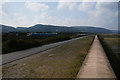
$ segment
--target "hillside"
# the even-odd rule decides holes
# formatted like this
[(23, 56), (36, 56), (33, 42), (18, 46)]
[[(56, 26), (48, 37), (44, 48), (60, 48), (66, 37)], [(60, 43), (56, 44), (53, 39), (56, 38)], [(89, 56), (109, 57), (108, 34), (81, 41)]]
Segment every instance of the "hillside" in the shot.
[(100, 33), (109, 33), (113, 32), (109, 30), (108, 29), (96, 27), (88, 26), (73, 26), (69, 27), (65, 26), (61, 26), (47, 25), (38, 24), (33, 26), (26, 28), (28, 27), (19, 27), (15, 28), (11, 26), (2, 25), (2, 32), (85, 32)]
[(16, 28), (12, 27), (12, 26), (0, 25), (0, 29), (2, 26), (2, 32), (16, 32)]

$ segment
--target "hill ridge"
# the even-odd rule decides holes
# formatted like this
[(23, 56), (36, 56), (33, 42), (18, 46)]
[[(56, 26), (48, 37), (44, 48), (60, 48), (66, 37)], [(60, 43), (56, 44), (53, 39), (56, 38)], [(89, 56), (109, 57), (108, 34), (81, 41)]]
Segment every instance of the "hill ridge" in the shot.
[(11, 26), (1, 25), (0, 23), (0, 27), (2, 27), (2, 32), (89, 32), (93, 33), (91, 32), (96, 33), (111, 33), (111, 30), (99, 27), (87, 26), (73, 26), (67, 27), (69, 26), (63, 26), (49, 25), (38, 24), (28, 27), (19, 27), (15, 28)]

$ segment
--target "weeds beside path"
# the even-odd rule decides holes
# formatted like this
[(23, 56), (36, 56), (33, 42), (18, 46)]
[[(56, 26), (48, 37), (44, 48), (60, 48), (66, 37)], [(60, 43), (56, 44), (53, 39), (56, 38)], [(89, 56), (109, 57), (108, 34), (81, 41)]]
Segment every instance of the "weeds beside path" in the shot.
[(93, 35), (92, 37), (88, 37), (79, 39), (59, 46), (51, 50), (49, 50), (41, 53), (44, 53), (42, 54), (38, 54), (35, 56), (27, 59), (21, 62), (9, 67), (3, 67), (3, 77), (6, 78), (75, 78), (78, 72), (81, 65), (85, 58), (94, 38)]
[(120, 51), (120, 46), (118, 45), (120, 45), (119, 41), (120, 37), (120, 35), (101, 35), (99, 36), (102, 46), (103, 44), (103, 47), (106, 53), (108, 58), (115, 73), (118, 79), (119, 80), (120, 78), (120, 53), (119, 49)]

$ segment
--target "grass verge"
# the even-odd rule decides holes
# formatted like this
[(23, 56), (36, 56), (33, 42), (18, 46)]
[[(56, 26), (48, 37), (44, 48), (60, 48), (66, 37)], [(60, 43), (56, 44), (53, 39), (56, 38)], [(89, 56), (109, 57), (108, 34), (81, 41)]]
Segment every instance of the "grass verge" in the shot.
[(3, 67), (3, 77), (6, 78), (76, 78), (77, 73), (78, 73), (81, 66), (86, 56), (91, 45), (93, 41), (94, 37), (92, 36), (93, 37), (88, 37), (79, 39), (59, 46), (51, 50), (46, 51), (41, 53), (42, 54), (37, 54), (33, 56), (31, 56), (31, 58), (25, 60), (20, 63), (15, 62), (17, 64), (9, 67)]
[(73, 38), (70, 36), (76, 35), (74, 34), (65, 34), (51, 35), (47, 35), (33, 36), (26, 36), (26, 33), (19, 33), (19, 34), (17, 37), (15, 33), (9, 34), (11, 33), (6, 33), (2, 34), (2, 54), (6, 54), (12, 52), (23, 50), (36, 47), (48, 44), (57, 42), (62, 41), (68, 40)]
[(118, 45), (120, 45), (118, 40), (119, 38), (119, 36), (117, 35), (100, 35), (99, 38), (102, 45), (106, 53), (108, 58), (115, 73), (118, 79), (119, 80), (120, 78), (120, 50), (119, 52), (120, 46)]

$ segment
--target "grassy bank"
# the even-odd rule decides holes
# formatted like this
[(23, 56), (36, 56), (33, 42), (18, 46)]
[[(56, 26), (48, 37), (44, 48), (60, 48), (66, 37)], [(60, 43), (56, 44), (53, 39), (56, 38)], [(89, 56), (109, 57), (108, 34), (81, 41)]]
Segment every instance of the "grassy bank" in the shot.
[(2, 54), (4, 54), (12, 52), (26, 49), (36, 47), (47, 44), (51, 43), (55, 43), (55, 42), (67, 40), (73, 38), (70, 36), (72, 36), (76, 35), (71, 33), (67, 34), (69, 33), (64, 34), (66, 33), (63, 34), (61, 33), (57, 35), (45, 35), (41, 36), (43, 35), (39, 36), (27, 36), (26, 37), (27, 33), (4, 33), (2, 36)]
[(105, 51), (107, 55), (113, 69), (118, 79), (120, 79), (120, 50), (119, 37), (118, 35), (100, 35), (99, 37)]
[(3, 67), (3, 77), (6, 78), (76, 78), (76, 76), (84, 60), (91, 45), (94, 38), (95, 37), (87, 37), (78, 40), (72, 41), (68, 43), (64, 44), (52, 49), (30, 57), (27, 59), (26, 59), (19, 63), (20, 62), (15, 62), (14, 61), (13, 66), (7, 67)]

